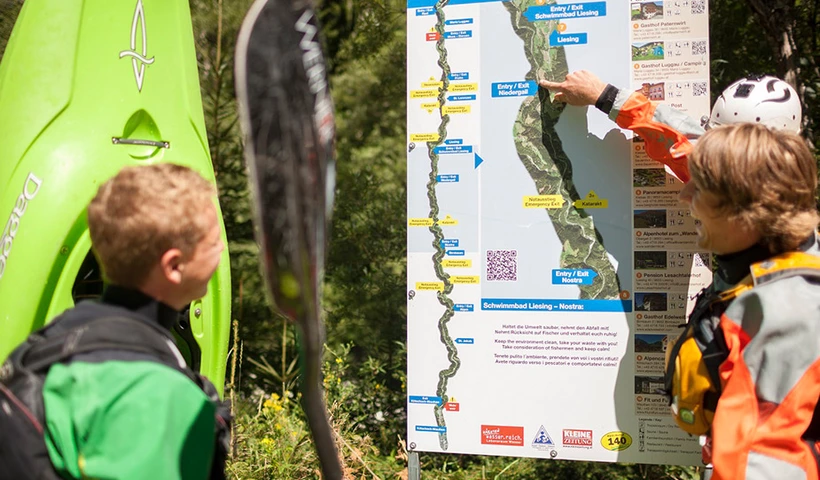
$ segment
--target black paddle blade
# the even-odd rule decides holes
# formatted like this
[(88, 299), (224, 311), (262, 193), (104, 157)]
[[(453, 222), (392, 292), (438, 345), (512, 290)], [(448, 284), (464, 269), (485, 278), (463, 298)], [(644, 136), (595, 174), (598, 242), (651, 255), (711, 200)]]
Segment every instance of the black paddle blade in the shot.
[(306, 315), (316, 316), (319, 283), (324, 261), (326, 218), (332, 200), (334, 119), (316, 18), (309, 2), (297, 0), (257, 0), (252, 6), (242, 26), (237, 44), (236, 67), (236, 86), (242, 126), (246, 139), (245, 150), (254, 194), (257, 234), (264, 256), (264, 266), (275, 306), (294, 321)]
[(257, 238), (260, 245), (265, 275), (275, 308), (298, 324), (301, 339), (303, 405), (321, 463), (324, 479), (342, 479), (343, 474), (323, 399), (321, 367), (324, 331), (321, 321), (319, 300), (325, 253), (325, 236), (334, 186), (334, 120), (317, 20), (309, 0), (257, 0), (252, 6), (243, 23), (237, 44), (235, 75), (241, 125), (246, 137), (245, 152), (253, 195)]

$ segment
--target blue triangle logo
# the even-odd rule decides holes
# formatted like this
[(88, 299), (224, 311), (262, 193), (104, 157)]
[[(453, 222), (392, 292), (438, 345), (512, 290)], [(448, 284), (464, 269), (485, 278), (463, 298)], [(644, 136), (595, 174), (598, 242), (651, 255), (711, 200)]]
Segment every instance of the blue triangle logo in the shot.
[(532, 445), (539, 445), (555, 447), (555, 444), (542, 424), (539, 429), (533, 440)]

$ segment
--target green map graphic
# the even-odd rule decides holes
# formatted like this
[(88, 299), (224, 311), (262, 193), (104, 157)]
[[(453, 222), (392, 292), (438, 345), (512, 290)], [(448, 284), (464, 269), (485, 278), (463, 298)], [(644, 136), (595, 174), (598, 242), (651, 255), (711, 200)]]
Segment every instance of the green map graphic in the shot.
[[(434, 413), (438, 427), (446, 427), (444, 415), (444, 405), (448, 399), (446, 395), (448, 380), (455, 376), (460, 366), (460, 361), (455, 344), (449, 333), (447, 325), (454, 314), (454, 303), (448, 296), (452, 291), (453, 287), (448, 274), (444, 272), (442, 261), (445, 255), (445, 250), (442, 244), (444, 236), (441, 228), (438, 224), (439, 218), (439, 208), (435, 190), (437, 183), (439, 156), (434, 149), (443, 144), (447, 137), (447, 126), (450, 120), (449, 115), (443, 113), (449, 82), (450, 68), (448, 64), (447, 53), (444, 43), (444, 34), (445, 16), (443, 8), (450, 0), (440, 0), (436, 5), (437, 22), (435, 28), (439, 35), (436, 47), (439, 57), (438, 64), (442, 70), (441, 80), (442, 86), (439, 90), (438, 100), (441, 119), (438, 129), (439, 139), (434, 142), (427, 142), (428, 153), (431, 163), (431, 169), (427, 186), (427, 192), (430, 208), (429, 218), (433, 218), (433, 224), (429, 229), (434, 238), (432, 244), (435, 250), (432, 258), (437, 278), (443, 282), (445, 288), (437, 294), (438, 301), (445, 307), (445, 311), (438, 322), (441, 342), (446, 346), (450, 366), (439, 373), (439, 379), (436, 394), (443, 401), (434, 407)], [(442, 450), (448, 450), (448, 444), (446, 430), (439, 434), (439, 442)]]
[[(520, 160), (535, 183), (539, 195), (559, 195), (565, 200), (560, 208), (546, 209), (557, 235), (563, 246), (560, 261), (561, 269), (591, 269), (598, 273), (592, 285), (579, 285), (581, 299), (619, 299), (620, 286), (615, 269), (608, 256), (601, 236), (594, 226), (593, 218), (574, 206), (574, 202), (581, 199), (572, 178), (573, 173), (571, 161), (563, 150), (562, 143), (555, 128), (565, 104), (553, 104), (546, 90), (540, 88), (538, 95), (524, 99), (512, 132)], [(549, 36), (557, 27), (558, 21), (530, 22), (523, 14), (528, 7), (536, 4), (531, 1), (514, 0), (502, 2), (510, 14), (513, 30), (524, 42), (525, 54), (532, 68), (525, 76), (526, 80), (548, 79), (554, 81), (562, 81), (568, 72), (564, 47), (550, 47)]]

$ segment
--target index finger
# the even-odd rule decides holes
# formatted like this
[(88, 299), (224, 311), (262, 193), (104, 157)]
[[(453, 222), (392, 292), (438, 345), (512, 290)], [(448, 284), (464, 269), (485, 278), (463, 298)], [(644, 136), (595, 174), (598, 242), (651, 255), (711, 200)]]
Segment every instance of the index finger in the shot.
[(540, 86), (551, 90), (557, 90), (562, 89), (563, 85), (563, 83), (550, 82), (551, 81), (544, 80), (540, 80), (539, 83)]

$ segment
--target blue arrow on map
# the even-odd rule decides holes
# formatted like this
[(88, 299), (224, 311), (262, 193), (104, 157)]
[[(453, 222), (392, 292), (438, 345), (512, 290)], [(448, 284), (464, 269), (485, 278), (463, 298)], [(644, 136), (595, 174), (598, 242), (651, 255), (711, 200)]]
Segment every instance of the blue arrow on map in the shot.
[(476, 153), (474, 154), (475, 164), (474, 163), (476, 169), (477, 168), (482, 164), (484, 160)]

